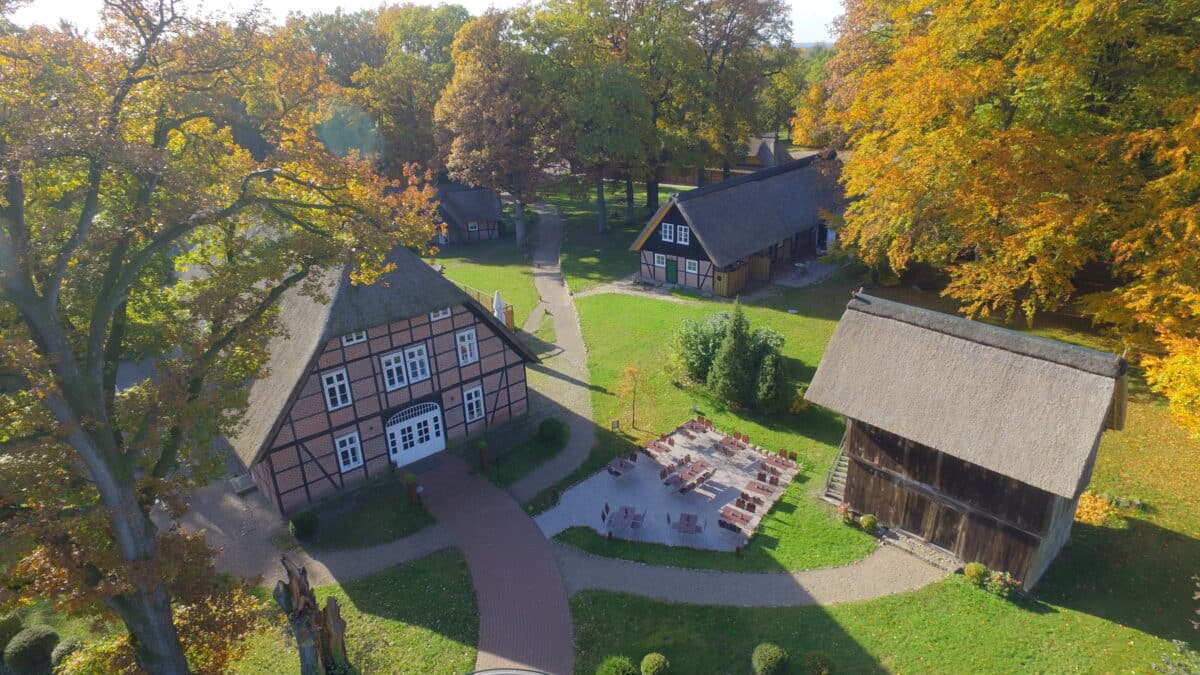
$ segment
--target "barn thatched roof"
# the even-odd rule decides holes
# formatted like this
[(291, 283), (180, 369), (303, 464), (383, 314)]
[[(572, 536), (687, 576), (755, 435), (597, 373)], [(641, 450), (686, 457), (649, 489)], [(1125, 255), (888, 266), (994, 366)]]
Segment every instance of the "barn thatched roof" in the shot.
[(267, 375), (251, 383), (245, 421), (236, 434), (229, 436), (229, 443), (247, 468), (262, 458), (266, 444), (275, 434), (323, 346), (332, 338), (460, 304), (480, 310), (475, 313), (529, 361), (538, 362), (537, 357), (488, 311), (479, 307), (468, 294), (433, 269), (407, 248), (397, 247), (387, 257), (397, 267), (372, 285), (352, 285), (346, 271), (328, 273), (321, 281), (324, 294), (330, 298), (330, 302), (319, 302), (294, 290), (287, 293), (280, 299), (280, 317), (284, 330), (270, 341)]
[(1125, 373), (1126, 363), (1122, 357), (860, 294), (848, 304), (807, 392), (805, 398), (842, 414), (1066, 498), (1073, 498), (1084, 486), (1099, 436), (1103, 431), (1118, 378)]
[(711, 260), (718, 266), (726, 266), (794, 235), (811, 230), (819, 224), (819, 209), (838, 211), (841, 194), (837, 179), (839, 165), (832, 156), (814, 155), (670, 196), (648, 223), (630, 249), (639, 251), (671, 208), (678, 207), (688, 226)]
[(792, 159), (788, 153), (786, 144), (779, 137), (777, 132), (749, 137), (747, 141), (746, 156), (748, 160), (756, 160), (764, 167), (772, 167)]
[(501, 201), (497, 192), (489, 188), (464, 186), (459, 184), (452, 183), (439, 187), (438, 196), (442, 218), (448, 224), (466, 233), (469, 221), (484, 222), (494, 222), (500, 220), (502, 213)]

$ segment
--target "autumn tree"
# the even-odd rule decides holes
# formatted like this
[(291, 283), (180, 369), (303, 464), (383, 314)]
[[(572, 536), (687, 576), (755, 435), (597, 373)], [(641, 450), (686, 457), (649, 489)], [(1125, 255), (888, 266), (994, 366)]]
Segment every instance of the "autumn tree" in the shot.
[(440, 5), (435, 7), (407, 4), (384, 9), (378, 18), (379, 32), (387, 38), (385, 56), (378, 65), (368, 64), (358, 71), (354, 80), (356, 87), (352, 99), (370, 113), (377, 122), (383, 139), (382, 164), (388, 172), (401, 175), (406, 164), (415, 163), (432, 170), (440, 170), (444, 163), (435, 138), (434, 106), (453, 75), (452, 45), (456, 33), (470, 17), (466, 9), (458, 5)]
[(623, 368), (621, 376), (616, 385), (616, 395), (623, 407), (627, 407), (630, 413), (631, 428), (637, 429), (637, 412), (639, 397), (644, 402), (647, 397), (653, 394), (645, 385), (646, 374), (642, 369), (634, 365), (627, 365)]
[[(954, 2), (918, 6), (881, 0), (851, 0), (841, 21), (837, 54), (829, 64), (829, 108), (854, 153), (842, 176), (852, 202), (840, 234), (867, 262), (901, 271), (917, 261), (948, 269), (952, 280), (945, 293), (961, 301), (968, 315), (1033, 316), (1078, 300), (1088, 315), (1110, 327), (1141, 356), (1150, 385), (1167, 396), (1179, 420), (1200, 432), (1200, 163), (1200, 77), (1194, 45), (1200, 44), (1200, 1), (1184, 0), (1090, 4), (1029, 0), (989, 4)], [(1104, 269), (1111, 278), (1106, 291), (1085, 294), (1076, 282), (1083, 269)]]
[(327, 72), (336, 83), (343, 87), (353, 87), (355, 74), (364, 67), (378, 67), (383, 63), (388, 50), (388, 37), (380, 28), (380, 10), (363, 10), (355, 12), (346, 12), (338, 6), (333, 13), (316, 13), (296, 20), (291, 24), (299, 34), (299, 38), (305, 41), (325, 60)]
[[(135, 663), (151, 673), (187, 673), (188, 605), (197, 602), (217, 610), (209, 550), (201, 538), (155, 528), (149, 513), (157, 501), (178, 512), (183, 491), (218, 474), (223, 459), (215, 440), (238, 425), (246, 403), (245, 381), (260, 374), (266, 358), (263, 338), (277, 332), (276, 304), (285, 292), (319, 295), (318, 275), (349, 265), (357, 282), (373, 282), (382, 271), (383, 254), (398, 244), (421, 246), (435, 233), (431, 190), (413, 175), (405, 185), (390, 185), (354, 156), (342, 159), (326, 151), (313, 132), (337, 92), (320, 57), (289, 28), (265, 30), (252, 14), (227, 22), (179, 15), (173, 1), (109, 0), (96, 42), (66, 31), (37, 27), (0, 36), (0, 332), (0, 532), (4, 593), (40, 594), (71, 610), (100, 604), (124, 623)], [(154, 363), (153, 375), (121, 382), (120, 364), (145, 357)], [(240, 643), (234, 630), (191, 633)], [(221, 624), (219, 611), (203, 625)]]
[(471, 184), (509, 191), (515, 203), (514, 214), (517, 244), (523, 244), (526, 236), (524, 206), (533, 195), (542, 157), (538, 140), (540, 130), (541, 92), (530, 75), (529, 56), (511, 36), (511, 15), (491, 9), (482, 16), (466, 23), (457, 33), (452, 48), (454, 72), (435, 108), (435, 120), (442, 135), (446, 164), (451, 177)]

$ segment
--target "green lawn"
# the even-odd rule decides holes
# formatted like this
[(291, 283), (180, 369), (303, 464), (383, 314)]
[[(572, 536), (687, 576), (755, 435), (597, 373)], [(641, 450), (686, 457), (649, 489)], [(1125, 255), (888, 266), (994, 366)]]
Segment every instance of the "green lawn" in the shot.
[[(583, 191), (571, 185), (565, 184), (546, 189), (541, 196), (543, 200), (557, 207), (564, 220), (566, 230), (561, 256), (562, 270), (570, 291), (578, 293), (601, 284), (611, 282), (637, 272), (637, 255), (627, 250), (652, 214), (644, 208), (646, 201), (645, 183), (635, 183), (635, 219), (631, 225), (625, 222), (625, 191), (623, 182), (607, 181), (606, 205), (610, 215), (608, 232), (599, 233), (593, 184), (581, 186)], [(660, 203), (668, 198), (670, 194), (687, 188), (659, 186)]]
[(451, 245), (440, 251), (431, 261), (445, 265), (445, 277), (474, 288), (489, 296), (499, 290), (504, 301), (513, 305), (515, 323), (519, 327), (539, 300), (539, 296), (534, 285), (527, 249), (517, 246), (512, 238), (493, 241), (477, 242)]
[[(320, 603), (330, 596), (337, 597), (347, 626), (347, 650), (351, 663), (362, 673), (466, 673), (474, 669), (478, 639), (478, 615), (469, 571), (462, 555), (457, 550), (443, 550), (420, 560), (395, 567), (343, 585), (320, 586), (314, 590)], [(300, 672), (293, 640), (281, 622), (264, 629), (252, 639), (248, 652), (233, 671), (238, 673), (284, 675)]]
[[(1171, 423), (1165, 406), (1134, 381), (1126, 431), (1105, 433), (1092, 485), (1099, 492), (1147, 501), (1146, 510), (1126, 513), (1106, 527), (1075, 525), (1070, 544), (1036, 589), (1036, 601), (1023, 605), (1001, 602), (953, 578), (916, 592), (862, 603), (822, 608), (752, 609), (686, 607), (603, 592), (584, 593), (574, 598), (580, 673), (590, 672), (603, 656), (614, 652), (637, 658), (649, 650), (663, 651), (679, 672), (745, 672), (753, 645), (764, 640), (778, 641), (798, 660), (815, 647), (830, 653), (837, 672), (1146, 672), (1170, 646), (1166, 639), (1200, 641), (1188, 622), (1194, 610), (1192, 577), (1200, 560), (1200, 440), (1190, 438)], [(700, 388), (674, 385), (664, 359), (679, 321), (729, 307), (722, 301), (692, 299), (689, 305), (617, 294), (577, 299), (589, 355), (599, 435), (593, 466), (636, 446), (639, 439), (674, 427), (699, 409), (723, 428), (745, 432), (768, 449), (785, 447), (799, 451), (811, 466), (807, 483), (792, 488), (814, 511), (826, 508), (814, 502), (843, 431), (840, 418), (815, 407), (778, 417), (736, 414), (715, 403)], [(812, 288), (783, 292), (746, 309), (752, 326), (768, 326), (785, 334), (788, 366), (800, 382), (808, 382), (857, 280), (843, 279)], [(563, 538), (575, 545), (604, 554), (693, 567), (722, 567), (722, 561), (706, 552), (615, 544), (570, 531)], [(645, 369), (648, 395), (639, 402), (639, 428), (620, 435), (608, 431), (608, 420), (619, 417), (627, 432), (630, 419), (612, 394), (621, 369), (628, 364)], [(1071, 317), (1046, 316), (1030, 330), (1041, 335), (1099, 347), (1112, 346)], [(764, 549), (762, 565), (788, 565), (806, 539), (821, 547), (821, 527), (795, 528)], [(946, 310), (954, 309), (936, 294), (898, 287), (871, 291), (878, 295)]]
[(568, 440), (569, 430), (565, 422), (554, 417), (546, 420), (555, 430), (550, 438), (542, 438), (536, 433), (523, 442), (503, 451), (492, 458), (491, 465), (484, 474), (490, 481), (499, 486), (505, 487), (515, 482), (563, 450)]
[(333, 550), (354, 549), (389, 542), (414, 533), (434, 522), (434, 518), (424, 507), (408, 503), (406, 486), (397, 477), (374, 482), (354, 491), (322, 503), (316, 510), (319, 520), (317, 536), (305, 546), (315, 550)]
[(589, 528), (583, 527), (570, 528), (555, 539), (597, 555), (624, 558), (655, 565), (750, 572), (766, 572), (791, 571), (846, 564), (867, 555), (876, 545), (875, 539), (857, 529), (845, 526), (831, 518), (825, 505), (812, 498), (808, 487), (800, 482), (794, 482), (764, 520), (750, 544), (738, 556), (731, 552), (693, 549), (618, 539), (609, 540)]

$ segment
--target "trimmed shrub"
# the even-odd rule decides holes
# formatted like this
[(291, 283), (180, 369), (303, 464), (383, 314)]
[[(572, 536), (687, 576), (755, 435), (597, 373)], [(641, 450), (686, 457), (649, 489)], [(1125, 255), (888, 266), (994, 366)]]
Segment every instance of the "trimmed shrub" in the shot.
[(719, 312), (702, 321), (690, 320), (683, 321), (676, 337), (677, 352), (679, 360), (690, 378), (699, 383), (706, 383), (713, 362), (725, 336), (729, 320), (729, 312)]
[(12, 638), (21, 631), (23, 627), (23, 623), (19, 615), (15, 613), (0, 615), (0, 657), (2, 657), (4, 649)]
[(641, 675), (664, 675), (669, 672), (669, 661), (663, 654), (657, 653), (649, 653), (641, 660)]
[(59, 641), (59, 636), (51, 627), (40, 625), (35, 625), (22, 630), (10, 640), (4, 651), (4, 664), (21, 675), (47, 671), (50, 667), (52, 653)]
[(788, 658), (787, 652), (783, 648), (771, 643), (761, 643), (754, 650), (752, 656), (752, 667), (755, 675), (777, 675), (785, 672)]
[(289, 531), (295, 538), (301, 541), (307, 541), (312, 539), (316, 534), (319, 524), (319, 519), (315, 512), (309, 510), (305, 510), (294, 515), (289, 522)]
[(70, 637), (60, 642), (53, 650), (51, 654), (51, 662), (53, 666), (57, 667), (72, 654), (82, 649), (83, 645), (81, 640), (74, 637)]
[(859, 519), (859, 523), (862, 530), (870, 534), (875, 534), (878, 529), (878, 518), (872, 514), (865, 514)]
[(539, 442), (547, 445), (560, 443), (565, 440), (567, 433), (567, 426), (563, 421), (556, 418), (547, 418), (540, 423), (538, 428), (536, 437)]
[(1021, 583), (1017, 580), (1008, 572), (992, 571), (985, 582), (984, 587), (987, 591), (1003, 599), (1009, 599), (1015, 595), (1020, 588)]
[(825, 653), (821, 651), (814, 651), (807, 654), (804, 661), (806, 670), (810, 675), (829, 675), (832, 671), (832, 663), (830, 657)]
[(983, 586), (987, 579), (987, 570), (986, 566), (979, 562), (972, 562), (965, 565), (963, 572), (965, 579), (976, 586)]
[(639, 671), (629, 658), (623, 656), (613, 655), (606, 658), (601, 664), (596, 671), (596, 675), (639, 675)]

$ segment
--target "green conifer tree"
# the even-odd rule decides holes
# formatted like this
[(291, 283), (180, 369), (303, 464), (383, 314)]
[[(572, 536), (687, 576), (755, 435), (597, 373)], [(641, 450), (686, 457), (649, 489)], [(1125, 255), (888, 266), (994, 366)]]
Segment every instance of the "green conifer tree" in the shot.
[(727, 328), (726, 334), (710, 370), (707, 383), (710, 390), (724, 401), (742, 407), (748, 407), (754, 403), (756, 371), (749, 338), (749, 327), (739, 300), (735, 302)]
[(759, 409), (767, 411), (778, 411), (788, 402), (788, 397), (792, 386), (790, 382), (780, 354), (776, 349), (770, 349), (763, 358), (757, 374), (756, 385), (756, 404)]

